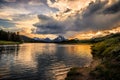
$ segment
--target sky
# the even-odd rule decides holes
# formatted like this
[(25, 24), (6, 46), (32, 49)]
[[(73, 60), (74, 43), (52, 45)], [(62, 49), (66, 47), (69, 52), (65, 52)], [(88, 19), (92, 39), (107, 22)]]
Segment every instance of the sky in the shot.
[(91, 37), (92, 36), (99, 35), (107, 33), (116, 32), (114, 31), (120, 32), (120, 0), (0, 0), (0, 29), (1, 29), (18, 32), (16, 31), (18, 31), (22, 34), (29, 36), (38, 37), (42, 38), (47, 37), (53, 38), (59, 35), (62, 35), (68, 38), (86, 38), (86, 35)]

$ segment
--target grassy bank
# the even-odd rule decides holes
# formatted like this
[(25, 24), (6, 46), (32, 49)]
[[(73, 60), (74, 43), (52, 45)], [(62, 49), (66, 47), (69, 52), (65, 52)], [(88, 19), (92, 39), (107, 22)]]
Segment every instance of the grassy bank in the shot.
[(20, 42), (16, 42), (8, 41), (0, 41), (0, 45), (7, 45), (16, 44), (20, 44)]
[(116, 35), (109, 37), (108, 37), (102, 41), (97, 43), (93, 44), (92, 49), (92, 54), (94, 59), (90, 66), (86, 68), (73, 68), (69, 71), (71, 72), (68, 72), (67, 77), (65, 80), (120, 80), (120, 34), (116, 34)]
[(107, 40), (94, 44), (92, 48), (93, 52), (92, 51), (93, 56), (98, 58), (101, 59), (101, 64), (100, 64), (92, 71), (90, 73), (91, 76), (94, 76), (94, 79), (101, 80), (120, 80), (120, 36), (116, 36), (115, 38), (105, 39)]

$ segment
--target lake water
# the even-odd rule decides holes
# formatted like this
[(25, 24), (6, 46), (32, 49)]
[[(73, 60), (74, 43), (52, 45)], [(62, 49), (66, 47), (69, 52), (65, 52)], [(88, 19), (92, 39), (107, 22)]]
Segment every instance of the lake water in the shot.
[(0, 44), (0, 48), (3, 50), (0, 50), (0, 80), (64, 80), (68, 71), (69, 71), (71, 67), (84, 67), (89, 65), (92, 60), (91, 49), (90, 50), (90, 45), (83, 44), (75, 45), (64, 45), (60, 44), (38, 43), (25, 43), (27, 44), (13, 45), (5, 45), (1, 46)]

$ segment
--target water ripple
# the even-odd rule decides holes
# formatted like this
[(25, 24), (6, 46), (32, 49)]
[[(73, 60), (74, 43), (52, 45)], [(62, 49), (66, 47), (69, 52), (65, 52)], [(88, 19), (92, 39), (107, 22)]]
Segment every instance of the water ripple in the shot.
[[(71, 67), (80, 66), (82, 67), (85, 66), (89, 65), (92, 59), (92, 57), (90, 53), (90, 45), (66, 45), (48, 44), (39, 43), (41, 44), (35, 44), (27, 43), (29, 44), (13, 45), (0, 46), (3, 50), (0, 51), (0, 80), (64, 80), (68, 71), (69, 71)], [(6, 49), (3, 49), (4, 48)]]

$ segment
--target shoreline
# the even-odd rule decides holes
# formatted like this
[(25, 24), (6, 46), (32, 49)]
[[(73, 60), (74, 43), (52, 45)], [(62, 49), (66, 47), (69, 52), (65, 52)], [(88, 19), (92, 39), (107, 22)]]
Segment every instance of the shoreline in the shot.
[(17, 42), (9, 41), (0, 41), (0, 45), (10, 45), (21, 44), (21, 42)]
[(67, 74), (67, 78), (66, 76), (65, 80), (120, 80), (120, 69), (119, 71), (120, 63), (119, 65), (120, 61), (120, 36), (118, 35), (117, 34), (114, 38), (114, 36), (106, 39), (103, 41), (96, 43), (95, 43), (91, 46), (92, 52), (91, 54), (93, 55), (93, 60), (91, 64), (87, 67), (83, 67), (81, 68), (79, 67), (75, 68), (75, 67), (70, 69), (70, 70)]
[(88, 67), (75, 67), (71, 68), (69, 72), (67, 74), (67, 78), (66, 76), (65, 80), (94, 80), (90, 73), (92, 72), (90, 71), (93, 71), (97, 66), (101, 64), (101, 59), (95, 58), (93, 58), (93, 60)]

